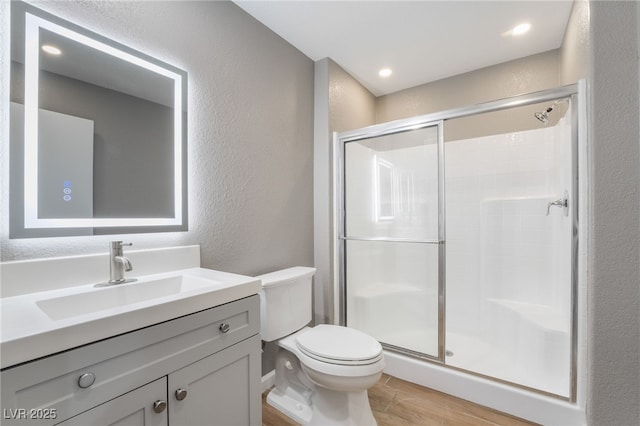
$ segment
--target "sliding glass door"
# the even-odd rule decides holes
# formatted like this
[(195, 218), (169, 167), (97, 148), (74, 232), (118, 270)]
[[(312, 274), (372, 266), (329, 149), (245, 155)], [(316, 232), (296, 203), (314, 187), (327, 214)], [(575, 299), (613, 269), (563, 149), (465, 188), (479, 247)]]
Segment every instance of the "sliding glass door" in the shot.
[(379, 136), (358, 138), (344, 143), (344, 214), (341, 234), (345, 259), (344, 275), (346, 283), (346, 324), (369, 334), (386, 345), (434, 358), (441, 357), (440, 307), (443, 232), (441, 232), (442, 211), (441, 170), (441, 133), (439, 124), (425, 124), (416, 129), (399, 129)]

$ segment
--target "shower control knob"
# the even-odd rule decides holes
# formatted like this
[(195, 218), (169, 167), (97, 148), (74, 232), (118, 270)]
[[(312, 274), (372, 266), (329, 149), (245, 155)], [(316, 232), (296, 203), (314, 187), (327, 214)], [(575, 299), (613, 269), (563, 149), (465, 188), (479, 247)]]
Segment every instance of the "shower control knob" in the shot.
[(153, 405), (153, 409), (155, 413), (161, 413), (166, 409), (167, 405), (166, 401), (162, 400), (156, 400)]
[(230, 329), (230, 325), (227, 323), (222, 323), (219, 328), (222, 333), (227, 333)]
[(568, 216), (569, 207), (568, 196), (569, 198), (568, 191), (565, 191), (563, 198), (553, 201), (547, 203), (547, 209), (546, 216), (550, 216), (550, 207), (555, 206), (563, 208), (564, 216)]
[(187, 390), (185, 389), (180, 388), (175, 391), (175, 398), (179, 401), (181, 401), (185, 399), (187, 395)]

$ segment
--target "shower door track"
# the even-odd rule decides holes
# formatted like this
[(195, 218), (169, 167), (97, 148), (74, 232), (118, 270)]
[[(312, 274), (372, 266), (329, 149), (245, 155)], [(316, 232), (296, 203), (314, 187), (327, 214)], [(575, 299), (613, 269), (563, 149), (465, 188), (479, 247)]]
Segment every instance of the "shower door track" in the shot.
[[(481, 377), (486, 377), (492, 380), (571, 402), (575, 402), (577, 397), (578, 297), (578, 150), (579, 133), (586, 127), (577, 118), (585, 118), (586, 82), (583, 80), (578, 83), (463, 107), (446, 110), (388, 122), (350, 131), (333, 134), (334, 180), (334, 227), (333, 231), (335, 248), (333, 273), (338, 289), (337, 315), (339, 324), (346, 325), (346, 282), (345, 245), (348, 240), (439, 244), (438, 320), (438, 357), (383, 343), (384, 348), (431, 362), (435, 362), (444, 367)], [(444, 156), (443, 147), (444, 139), (442, 123), (446, 120), (470, 116), (555, 100), (568, 97), (576, 108), (572, 108), (571, 155), (572, 162), (571, 179), (574, 184), (570, 196), (573, 201), (571, 253), (571, 334), (570, 397), (566, 397), (495, 378), (447, 365), (445, 359), (445, 252), (446, 240), (444, 232)], [(395, 238), (345, 237), (344, 149), (346, 143), (369, 138), (415, 130), (430, 126), (438, 126), (439, 204), (440, 202), (438, 240), (430, 240)]]

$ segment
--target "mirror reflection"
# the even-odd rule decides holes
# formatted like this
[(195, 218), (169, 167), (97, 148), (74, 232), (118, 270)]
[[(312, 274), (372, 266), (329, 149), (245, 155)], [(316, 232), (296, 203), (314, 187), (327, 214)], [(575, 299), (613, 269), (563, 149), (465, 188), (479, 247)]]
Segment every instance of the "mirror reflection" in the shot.
[(186, 166), (186, 76), (185, 72), (25, 4), (12, 3), (11, 124), (11, 238), (37, 236), (186, 230)]

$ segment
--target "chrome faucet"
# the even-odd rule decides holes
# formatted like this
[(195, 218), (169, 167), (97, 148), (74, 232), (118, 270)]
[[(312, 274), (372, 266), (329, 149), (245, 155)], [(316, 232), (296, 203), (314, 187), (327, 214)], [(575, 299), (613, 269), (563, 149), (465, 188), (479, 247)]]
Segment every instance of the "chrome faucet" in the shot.
[(133, 268), (129, 259), (123, 255), (123, 246), (132, 246), (132, 243), (124, 243), (121, 241), (110, 241), (110, 278), (108, 282), (110, 284), (117, 284), (131, 281), (124, 278), (124, 272), (130, 272)]

